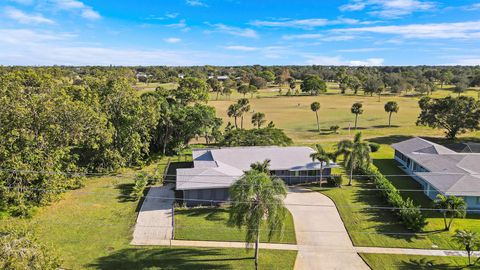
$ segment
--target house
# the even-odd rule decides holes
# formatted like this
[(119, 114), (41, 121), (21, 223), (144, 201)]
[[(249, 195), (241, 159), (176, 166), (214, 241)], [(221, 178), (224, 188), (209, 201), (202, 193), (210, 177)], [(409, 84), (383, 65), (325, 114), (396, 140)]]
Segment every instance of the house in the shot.
[[(312, 161), (310, 154), (315, 151), (308, 147), (286, 147), (271, 146), (267, 147), (236, 147), (201, 149), (195, 149), (192, 151), (193, 159), (193, 168), (179, 169), (176, 170), (176, 186), (177, 196), (182, 197), (188, 205), (207, 204), (216, 203), (228, 200), (228, 188), (243, 175), (244, 171), (248, 171), (252, 163), (270, 160), (270, 168), (271, 174), (283, 179), (288, 185), (318, 181), (320, 177), (320, 163), (316, 161)], [(338, 165), (331, 163), (328, 165), (324, 163), (323, 174), (323, 178), (329, 177), (331, 173), (331, 168)]]
[(437, 194), (450, 195), (462, 197), (468, 205), (468, 209), (480, 209), (480, 153), (457, 152), (438, 144), (417, 137), (398, 143), (391, 145), (395, 150), (395, 160), (401, 164), (400, 168), (413, 177), (416, 181), (422, 185), (424, 193), (431, 199), (435, 199)]

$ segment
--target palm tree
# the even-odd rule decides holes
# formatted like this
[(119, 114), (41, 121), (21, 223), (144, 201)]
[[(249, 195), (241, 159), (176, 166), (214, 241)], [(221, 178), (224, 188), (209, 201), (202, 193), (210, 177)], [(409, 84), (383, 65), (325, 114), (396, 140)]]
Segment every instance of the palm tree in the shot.
[(467, 253), (468, 259), (468, 264), (469, 266), (473, 265), (480, 260), (480, 256), (476, 261), (476, 262), (472, 264), (471, 260), (471, 256), (474, 248), (478, 247), (480, 244), (480, 239), (477, 233), (473, 232), (469, 230), (456, 230), (456, 234), (454, 235), (453, 236), (453, 240), (464, 247)]
[(348, 186), (352, 186), (353, 172), (356, 168), (363, 166), (367, 166), (371, 163), (370, 154), (371, 149), (368, 143), (362, 140), (361, 132), (356, 133), (353, 141), (349, 140), (344, 140), (340, 141), (337, 145), (337, 155), (343, 154), (344, 158), (344, 163), (345, 167), (350, 169), (350, 174)]
[(243, 129), (244, 115), (246, 113), (250, 110), (250, 106), (249, 101), (247, 98), (242, 98), (238, 100), (237, 103), (240, 109), (241, 113), (240, 115), (241, 119), (241, 129)]
[(259, 172), (264, 172), (262, 173), (270, 174), (270, 169), (269, 171), (271, 159), (267, 159), (262, 162), (257, 162), (250, 165), (250, 168)]
[(323, 171), (324, 165), (329, 165), (331, 160), (335, 159), (333, 154), (329, 153), (326, 152), (320, 144), (317, 144), (316, 147), (315, 152), (311, 154), (310, 155), (313, 161), (319, 161), (320, 163), (320, 178), (319, 182), (321, 188), (322, 185), (323, 175)]
[(253, 113), (251, 123), (258, 128), (259, 128), (266, 122), (265, 118), (265, 114), (260, 112)]
[(243, 177), (233, 184), (229, 191), (231, 199), (231, 203), (229, 207), (229, 216), (228, 225), (239, 228), (246, 227), (246, 235), (247, 249), (254, 241), (255, 245), (255, 269), (258, 269), (259, 242), (261, 226), (265, 224), (267, 227), (269, 241), (275, 234), (282, 234), (286, 215), (286, 209), (283, 202), (287, 194), (287, 189), (283, 181), (277, 178), (272, 178), (266, 173), (255, 170), (246, 171)]
[(318, 102), (313, 102), (310, 106), (311, 109), (314, 113), (315, 111), (316, 116), (317, 126), (318, 131), (320, 134), (320, 128), (319, 124), (318, 111), (320, 108), (320, 103)]
[(234, 117), (234, 120), (235, 128), (238, 129), (237, 118), (241, 116), (243, 117), (243, 113), (239, 104), (231, 104), (228, 108), (227, 113), (228, 117)]
[(362, 103), (356, 102), (358, 103), (354, 103), (351, 108), (351, 113), (354, 114), (355, 114), (355, 130), (357, 129), (358, 115), (363, 114), (363, 107)]
[(399, 110), (399, 106), (397, 102), (393, 101), (388, 101), (384, 106), (384, 108), (385, 112), (389, 113), (389, 117), (388, 126), (391, 127), (391, 119), (392, 113), (397, 113)]
[[(446, 196), (442, 194), (437, 194), (437, 198), (434, 202), (435, 207), (441, 210), (443, 214), (445, 228), (443, 229), (446, 231), (450, 230), (451, 225), (455, 217), (465, 218), (466, 214), (467, 205), (461, 197), (450, 196)], [(447, 219), (449, 220), (447, 224)]]

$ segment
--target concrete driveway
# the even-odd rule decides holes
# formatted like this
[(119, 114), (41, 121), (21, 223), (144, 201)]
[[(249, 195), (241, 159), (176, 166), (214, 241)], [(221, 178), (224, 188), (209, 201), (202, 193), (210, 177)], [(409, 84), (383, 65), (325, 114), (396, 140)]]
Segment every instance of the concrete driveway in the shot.
[(172, 238), (172, 233), (173, 229), (172, 224), (172, 208), (174, 200), (174, 196), (173, 185), (169, 184), (159, 187), (151, 187), (143, 203), (138, 215), (133, 235), (132, 245), (159, 245), (168, 244)]
[(295, 270), (312, 269), (370, 269), (357, 253), (350, 239), (338, 212), (332, 200), (320, 193), (311, 191), (303, 188), (291, 188), (285, 201), (287, 207), (293, 216), (298, 247), (298, 253), (295, 265)]

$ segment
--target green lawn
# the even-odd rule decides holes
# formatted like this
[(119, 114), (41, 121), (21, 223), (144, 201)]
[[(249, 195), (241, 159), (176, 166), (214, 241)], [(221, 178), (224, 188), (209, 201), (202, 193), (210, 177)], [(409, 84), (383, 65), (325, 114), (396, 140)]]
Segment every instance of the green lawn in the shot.
[(361, 256), (373, 270), (387, 270), (400, 269), (406, 270), (421, 269), (447, 269), (451, 270), (456, 269), (480, 269), (480, 266), (466, 267), (468, 264), (467, 258), (463, 257), (451, 257), (429, 256), (398, 255), (386, 254), (368, 254), (362, 253)]
[[(138, 248), (129, 245), (138, 209), (138, 202), (123, 196), (129, 194), (133, 185), (134, 174), (140, 171), (124, 170), (115, 176), (98, 177), (88, 179), (85, 187), (65, 194), (63, 199), (49, 206), (41, 208), (31, 219), (5, 218), (0, 221), (0, 226), (4, 225), (25, 226), (36, 234), (41, 241), (55, 247), (63, 261), (62, 267), (66, 269), (141, 269), (155, 266), (162, 269), (253, 269), (252, 255), (245, 253), (245, 249), (211, 249), (189, 248)], [(296, 252), (284, 251), (273, 251), (261, 250), (261, 263), (264, 269), (292, 269), (295, 260)], [(142, 170), (152, 172), (156, 165), (149, 165)], [(166, 158), (159, 163), (166, 164)]]
[[(245, 241), (245, 230), (229, 227), (225, 224), (228, 219), (228, 211), (224, 208), (213, 207), (205, 208), (177, 209), (175, 211), (175, 239), (190, 240), (230, 241)], [(283, 235), (274, 237), (270, 242), (277, 243), (296, 243), (293, 220), (291, 215), (289, 212), (285, 224)], [(268, 242), (266, 227), (263, 227), (261, 233), (261, 242)]]
[[(451, 236), (456, 229), (470, 229), (480, 233), (480, 215), (470, 215), (463, 219), (456, 219), (450, 232), (443, 231), (443, 220), (437, 211), (423, 211), (429, 223), (421, 234), (413, 234), (404, 227), (392, 211), (381, 209), (370, 209), (375, 206), (387, 206), (374, 189), (374, 185), (363, 180), (356, 180), (353, 187), (331, 188), (324, 188), (312, 187), (313, 190), (319, 191), (328, 196), (336, 203), (338, 209), (355, 246), (363, 246), (397, 247), (414, 248), (429, 248), (436, 247), (446, 249), (457, 249), (461, 248), (451, 241)], [(393, 149), (387, 145), (382, 145), (380, 151), (372, 155), (374, 164), (378, 166), (384, 174), (404, 174), (401, 170), (397, 168), (393, 160)], [(420, 189), (419, 185), (411, 177), (388, 177), (398, 189)], [(421, 205), (425, 208), (432, 208), (432, 202), (421, 192), (403, 192), (403, 197), (411, 197), (417, 205)]]
[[(415, 125), (420, 110), (418, 106), (419, 96), (382, 96), (379, 102), (377, 96), (366, 96), (361, 93), (354, 95), (349, 94), (341, 95), (337, 87), (333, 84), (329, 84), (329, 89), (327, 93), (316, 96), (292, 96), (278, 95), (278, 87), (261, 90), (250, 99), (251, 109), (244, 117), (244, 126), (252, 129), (251, 116), (254, 112), (262, 112), (266, 114), (266, 120), (274, 122), (276, 126), (284, 130), (288, 136), (292, 138), (296, 144), (309, 144), (321, 141), (336, 141), (353, 136), (355, 132), (353, 128), (354, 122), (354, 115), (349, 111), (354, 102), (363, 102), (364, 113), (359, 116), (359, 130), (363, 132), (365, 138), (385, 137), (401, 135), (414, 135), (444, 137), (443, 131)], [(208, 104), (216, 108), (217, 115), (223, 119), (225, 125), (232, 120), (227, 115), (227, 107), (243, 96), (235, 92), (229, 99), (222, 97), (217, 101), (213, 95)], [(384, 110), (384, 104), (388, 101), (397, 101), (401, 110), (392, 116), (392, 127), (388, 129), (388, 115)], [(310, 110), (310, 104), (317, 100), (321, 105), (319, 112), (320, 125), (322, 130), (320, 135), (317, 131), (315, 114)], [(457, 96), (448, 90), (438, 90), (431, 96), (436, 97), (444, 97), (450, 95)], [(334, 134), (329, 131), (331, 125), (340, 125), (339, 134)], [(480, 131), (465, 133), (462, 137), (480, 137)], [(469, 90), (465, 95), (476, 97), (477, 93)]]

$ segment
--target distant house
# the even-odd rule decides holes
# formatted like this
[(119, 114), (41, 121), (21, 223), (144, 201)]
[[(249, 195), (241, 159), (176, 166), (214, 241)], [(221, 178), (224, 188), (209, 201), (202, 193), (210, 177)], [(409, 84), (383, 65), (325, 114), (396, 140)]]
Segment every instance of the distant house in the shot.
[(401, 168), (422, 185), (424, 193), (431, 199), (435, 199), (437, 194), (450, 195), (461, 197), (467, 202), (469, 209), (480, 209), (480, 154), (469, 152), (457, 152), (438, 144), (417, 137), (398, 143), (391, 145), (395, 150), (395, 160), (401, 164)]
[(184, 79), (185, 75), (183, 74), (178, 74), (178, 78), (183, 79)]
[[(288, 185), (293, 184), (313, 182), (318, 181), (320, 177), (320, 163), (312, 161), (310, 154), (315, 151), (308, 147), (282, 147), (273, 146), (269, 147), (238, 147), (207, 149), (194, 149), (192, 154), (193, 156), (193, 168), (179, 169), (176, 170), (176, 190), (188, 205), (206, 204), (215, 203), (228, 200), (228, 188), (243, 175), (245, 171), (249, 170), (252, 163), (258, 162), (262, 162), (267, 159), (270, 160), (270, 168), (271, 174), (283, 179)], [(326, 178), (330, 176), (331, 172), (331, 168), (337, 165), (332, 163), (329, 165), (324, 164), (323, 177)]]
[(210, 75), (209, 74), (208, 79), (212, 79), (215, 78), (220, 81), (224, 81), (228, 79), (229, 79), (229, 77), (225, 75), (216, 76)]

